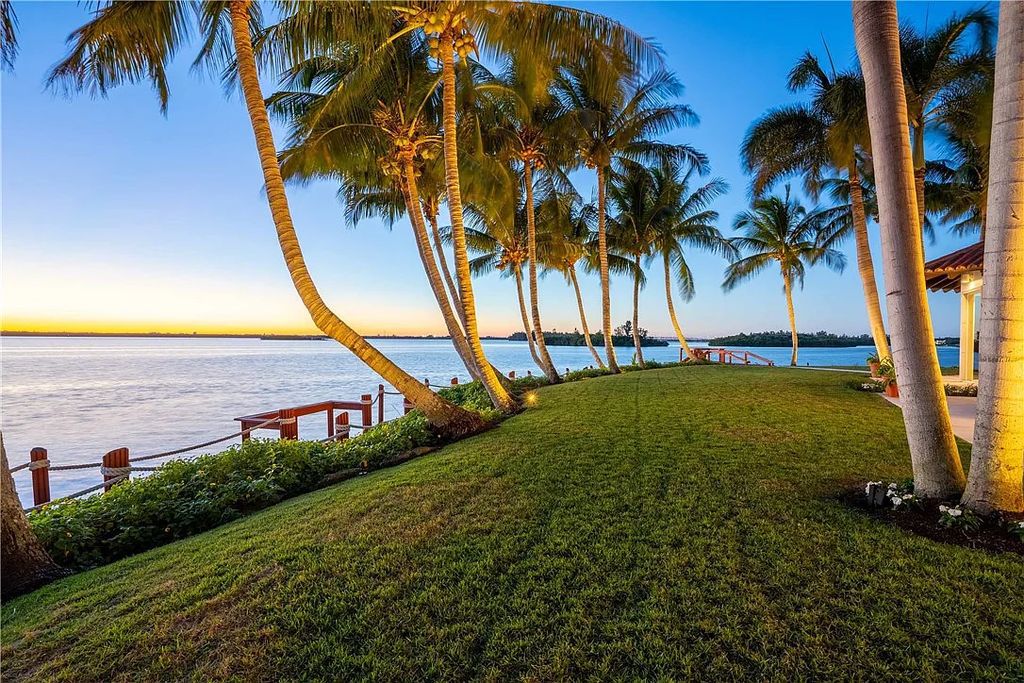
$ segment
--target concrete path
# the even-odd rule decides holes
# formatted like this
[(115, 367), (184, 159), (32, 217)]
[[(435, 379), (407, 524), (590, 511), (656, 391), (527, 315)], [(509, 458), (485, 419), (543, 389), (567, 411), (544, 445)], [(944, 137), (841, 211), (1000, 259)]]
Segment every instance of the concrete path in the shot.
[[(973, 435), (976, 413), (977, 397), (948, 396), (947, 400), (953, 428), (955, 435), (969, 442), (973, 442)], [(881, 393), (884, 399), (897, 406), (900, 406), (900, 399), (887, 397)]]

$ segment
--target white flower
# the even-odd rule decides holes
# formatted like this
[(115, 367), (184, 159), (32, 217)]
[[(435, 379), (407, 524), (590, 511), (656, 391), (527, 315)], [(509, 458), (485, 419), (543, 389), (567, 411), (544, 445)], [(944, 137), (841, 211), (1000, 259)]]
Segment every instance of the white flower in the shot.
[(940, 513), (945, 513), (949, 511), (950, 509), (948, 506), (944, 505), (940, 505), (939, 508)]
[(897, 497), (893, 497), (891, 500), (894, 507), (897, 507), (902, 504), (902, 500), (901, 499)]
[(962, 515), (963, 511), (957, 508), (953, 508), (949, 510), (949, 514), (954, 517), (958, 517)]
[(890, 490), (894, 490), (897, 488), (897, 484), (895, 482), (888, 484), (888, 489)]
[(903, 500), (909, 500), (913, 498), (913, 494), (907, 493), (908, 494), (904, 494), (902, 497)]

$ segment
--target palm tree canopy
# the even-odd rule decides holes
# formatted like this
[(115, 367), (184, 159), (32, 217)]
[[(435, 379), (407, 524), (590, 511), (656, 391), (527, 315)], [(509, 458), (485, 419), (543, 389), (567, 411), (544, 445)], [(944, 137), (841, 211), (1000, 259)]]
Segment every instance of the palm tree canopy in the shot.
[(17, 35), (18, 21), (11, 0), (0, 0), (0, 69), (11, 70), (18, 50)]
[(784, 275), (794, 282), (803, 285), (806, 267), (821, 263), (840, 273), (845, 266), (845, 256), (837, 250), (823, 243), (823, 230), (827, 224), (828, 214), (816, 208), (808, 209), (790, 195), (788, 185), (784, 197), (772, 196), (755, 200), (751, 209), (738, 214), (733, 223), (734, 230), (744, 233), (729, 240), (737, 255), (727, 269), (722, 288), (728, 291), (774, 264), (778, 264)]

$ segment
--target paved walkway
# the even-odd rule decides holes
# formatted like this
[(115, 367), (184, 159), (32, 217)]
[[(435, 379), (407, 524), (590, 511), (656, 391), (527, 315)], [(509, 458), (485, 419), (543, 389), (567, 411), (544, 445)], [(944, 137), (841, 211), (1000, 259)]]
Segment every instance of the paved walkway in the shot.
[[(947, 400), (954, 433), (959, 437), (969, 442), (973, 442), (973, 435), (976, 413), (977, 397), (948, 396)], [(900, 406), (900, 399), (887, 397), (881, 394), (885, 399), (896, 406)]]

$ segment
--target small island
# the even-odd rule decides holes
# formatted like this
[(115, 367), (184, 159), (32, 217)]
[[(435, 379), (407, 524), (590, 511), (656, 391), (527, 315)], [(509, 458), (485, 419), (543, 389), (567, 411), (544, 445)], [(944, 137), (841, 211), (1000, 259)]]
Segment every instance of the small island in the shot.
[[(785, 330), (748, 333), (717, 337), (708, 340), (709, 346), (770, 347), (791, 347), (792, 343), (791, 333)], [(812, 333), (798, 333), (798, 342), (800, 347), (810, 348), (817, 347), (844, 347), (871, 346), (873, 341), (870, 335), (866, 334), (853, 336), (847, 335), (838, 335), (824, 331), (819, 331)]]

